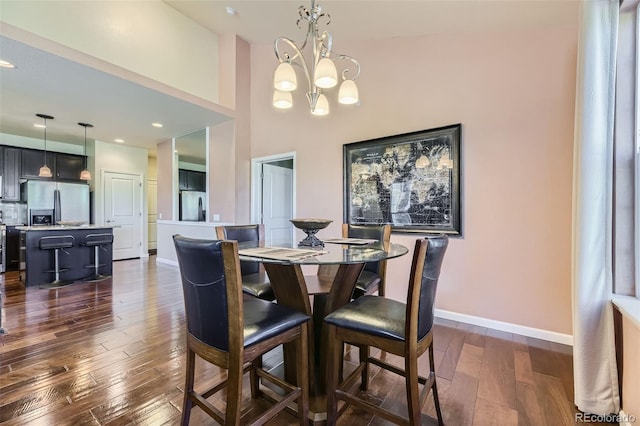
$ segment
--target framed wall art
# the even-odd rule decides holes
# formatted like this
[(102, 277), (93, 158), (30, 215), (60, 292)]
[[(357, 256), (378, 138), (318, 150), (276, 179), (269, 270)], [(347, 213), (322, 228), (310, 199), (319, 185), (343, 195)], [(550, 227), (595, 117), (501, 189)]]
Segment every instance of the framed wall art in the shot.
[(461, 123), (443, 127), (347, 144), (343, 145), (344, 201), (344, 222), (354, 224), (391, 224), (393, 232), (442, 233), (461, 236), (460, 156)]

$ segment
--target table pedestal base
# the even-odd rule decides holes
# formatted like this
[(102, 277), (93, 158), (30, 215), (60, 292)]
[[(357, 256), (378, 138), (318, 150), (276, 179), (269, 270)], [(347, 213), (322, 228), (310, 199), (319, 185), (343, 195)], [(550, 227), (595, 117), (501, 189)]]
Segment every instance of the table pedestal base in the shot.
[[(340, 264), (334, 277), (329, 294), (314, 294), (313, 310), (311, 306), (310, 299), (301, 266), (297, 264), (285, 264), (263, 263), (269, 278), (278, 304), (290, 307), (311, 316), (309, 324), (309, 362), (310, 400), (310, 418), (313, 422), (326, 420), (325, 386), (326, 380), (326, 356), (327, 338), (326, 329), (323, 325), (323, 318), (329, 313), (350, 302), (354, 287), (358, 278), (364, 267), (364, 263)], [(295, 362), (288, 362), (295, 359), (295, 345), (285, 344), (283, 352), (284, 366), (284, 376), (286, 380), (295, 383), (296, 371)]]

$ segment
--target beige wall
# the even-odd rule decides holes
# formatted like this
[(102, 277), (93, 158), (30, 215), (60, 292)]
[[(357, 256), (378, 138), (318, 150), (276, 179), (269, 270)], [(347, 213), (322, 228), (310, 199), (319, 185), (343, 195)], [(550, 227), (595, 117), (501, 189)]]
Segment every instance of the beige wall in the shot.
[(215, 214), (220, 216), (219, 221), (234, 223), (234, 219), (236, 214), (236, 205), (235, 200), (238, 195), (235, 189), (236, 178), (235, 125), (234, 121), (227, 121), (210, 128), (209, 169), (209, 209), (207, 213), (207, 220), (212, 221)]
[[(568, 335), (572, 334), (570, 288), (572, 158), (577, 28), (546, 29), (537, 31), (389, 39), (376, 43), (334, 44), (335, 50), (355, 55), (362, 65), (362, 76), (358, 81), (362, 105), (355, 109), (337, 104), (335, 91), (327, 94), (333, 111), (327, 118), (310, 116), (303, 93), (294, 95), (294, 110), (276, 111), (270, 104), (272, 93), (272, 75), (276, 62), (271, 45), (252, 46), (252, 147), (251, 156), (258, 157), (292, 151), (297, 151), (297, 216), (302, 217), (325, 217), (335, 221), (322, 235), (339, 235), (342, 218), (342, 144), (462, 122), (463, 126), (462, 149), (463, 238), (452, 239), (445, 262), (436, 305), (438, 309)], [(388, 262), (389, 297), (404, 300), (411, 255)], [(392, 241), (412, 247), (416, 236), (392, 234)]]
[(157, 202), (158, 220), (173, 220), (173, 211), (172, 207), (173, 199), (173, 170), (172, 166), (173, 154), (172, 141), (168, 141), (163, 143), (158, 144), (156, 148), (157, 150), (156, 164), (157, 172), (157, 189), (158, 187)]
[[(0, 13), (2, 21), (84, 53), (204, 99), (214, 102), (218, 101), (218, 59), (217, 36), (186, 17), (161, 1), (70, 1), (66, 0), (48, 1), (27, 1), (3, 0), (0, 4)], [(190, 64), (187, 72), (177, 64)]]
[(235, 202), (235, 217), (230, 219), (236, 223), (250, 223), (250, 199), (251, 137), (251, 72), (251, 66), (250, 45), (240, 38), (236, 38), (236, 79), (235, 102), (237, 107), (235, 121), (235, 154), (236, 158), (235, 189), (236, 193)]

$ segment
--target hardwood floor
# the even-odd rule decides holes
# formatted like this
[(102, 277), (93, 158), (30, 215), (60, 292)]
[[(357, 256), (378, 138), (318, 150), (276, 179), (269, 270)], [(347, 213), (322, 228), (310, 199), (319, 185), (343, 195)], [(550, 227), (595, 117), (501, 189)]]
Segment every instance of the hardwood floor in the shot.
[[(112, 425), (135, 424), (149, 425), (178, 424), (181, 410), (184, 366), (185, 317), (179, 274), (176, 268), (155, 264), (155, 258), (115, 262), (113, 279), (97, 283), (80, 283), (54, 290), (24, 289), (15, 272), (4, 273), (0, 279), (2, 298), (2, 325), (6, 332), (0, 339), (0, 423), (8, 425)], [(437, 320), (434, 341), (438, 386), (445, 425), (574, 425), (574, 416), (571, 347), (456, 322)], [(377, 370), (370, 383), (370, 400), (401, 410), (404, 403), (404, 383), (390, 373)], [(364, 412), (348, 409), (339, 420), (339, 424), (355, 426), (389, 424)], [(219, 377), (219, 369), (198, 362), (196, 384), (210, 384)], [(213, 424), (197, 407), (192, 414), (192, 425)], [(436, 424), (426, 416), (436, 417), (430, 396), (423, 409), (425, 424)], [(275, 425), (296, 424), (296, 418), (284, 413), (269, 423)], [(276, 369), (281, 359), (280, 351), (272, 351), (263, 361)], [(263, 402), (251, 402), (247, 395), (245, 403), (259, 409)], [(211, 398), (218, 407), (225, 407), (217, 395)], [(349, 362), (357, 355), (350, 352), (345, 359)], [(429, 359), (425, 356), (421, 360), (426, 368)]]

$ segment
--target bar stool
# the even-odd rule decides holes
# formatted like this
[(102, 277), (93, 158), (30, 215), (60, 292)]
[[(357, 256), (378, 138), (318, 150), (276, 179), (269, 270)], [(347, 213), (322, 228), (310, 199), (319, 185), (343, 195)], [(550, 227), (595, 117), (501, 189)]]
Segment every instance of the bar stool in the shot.
[(104, 246), (113, 243), (113, 234), (105, 233), (100, 234), (88, 234), (85, 238), (84, 244), (85, 246), (94, 248), (94, 264), (86, 265), (87, 268), (94, 268), (94, 273), (90, 276), (84, 279), (83, 281), (92, 282), (101, 281), (110, 278), (110, 275), (101, 275), (98, 268), (106, 264), (100, 264), (99, 259), (99, 249), (101, 248), (105, 251), (107, 251)]
[(74, 247), (75, 238), (70, 235), (61, 235), (59, 236), (51, 236), (41, 237), (39, 240), (39, 248), (42, 250), (54, 250), (54, 270), (46, 270), (45, 273), (55, 273), (55, 280), (42, 286), (47, 288), (64, 286), (72, 283), (74, 280), (60, 280), (60, 273), (69, 270), (69, 268), (60, 268), (59, 257), (59, 251), (63, 250), (66, 254), (70, 254), (63, 249)]

